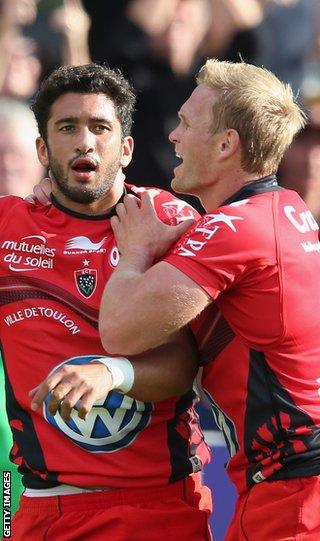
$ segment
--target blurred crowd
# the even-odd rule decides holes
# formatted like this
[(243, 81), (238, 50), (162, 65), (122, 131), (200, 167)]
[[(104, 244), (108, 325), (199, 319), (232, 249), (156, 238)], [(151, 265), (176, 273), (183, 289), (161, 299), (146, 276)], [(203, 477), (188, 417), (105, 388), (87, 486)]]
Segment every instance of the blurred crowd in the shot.
[[(34, 145), (35, 125), (28, 108), (41, 79), (57, 66), (63, 64), (81, 64), (93, 61), (120, 68), (139, 92), (133, 134), (136, 143), (134, 158), (127, 171), (127, 179), (139, 185), (156, 185), (170, 189), (171, 172), (177, 161), (168, 140), (168, 134), (177, 121), (177, 111), (194, 86), (194, 77), (207, 56), (234, 61), (246, 61), (269, 68), (290, 85), (310, 117), (309, 126), (296, 140), (284, 160), (278, 176), (282, 184), (295, 189), (306, 199), (319, 222), (320, 220), (320, 0), (49, 0), (0, 0), (0, 194), (10, 193), (25, 196), (45, 173), (38, 164)], [(200, 210), (198, 201), (190, 200)]]

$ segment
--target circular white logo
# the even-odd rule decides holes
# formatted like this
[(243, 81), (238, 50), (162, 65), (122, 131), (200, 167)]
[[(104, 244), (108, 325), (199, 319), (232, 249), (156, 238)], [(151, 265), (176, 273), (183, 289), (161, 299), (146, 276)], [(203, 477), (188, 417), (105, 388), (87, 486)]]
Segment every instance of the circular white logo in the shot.
[[(53, 426), (62, 432), (76, 444), (85, 449), (92, 452), (114, 452), (131, 444), (138, 434), (142, 430), (149, 424), (153, 407), (152, 403), (145, 403), (132, 398), (112, 390), (106, 397), (96, 402), (95, 403), (86, 420), (80, 419), (78, 416), (77, 405), (73, 408), (70, 420), (66, 421), (62, 418), (59, 411), (53, 416), (49, 413), (48, 409), (49, 395), (45, 398), (43, 409), (45, 419)], [(53, 371), (65, 364), (73, 364), (77, 365), (90, 363), (94, 358), (95, 360), (103, 355), (89, 355), (70, 358), (58, 365)]]

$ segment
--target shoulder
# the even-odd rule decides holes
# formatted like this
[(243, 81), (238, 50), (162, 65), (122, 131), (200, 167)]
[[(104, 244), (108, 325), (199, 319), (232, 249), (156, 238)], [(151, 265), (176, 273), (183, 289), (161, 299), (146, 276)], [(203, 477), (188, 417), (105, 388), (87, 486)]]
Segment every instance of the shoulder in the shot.
[(200, 215), (190, 204), (183, 200), (178, 198), (168, 191), (159, 188), (151, 187), (138, 187), (130, 185), (130, 190), (138, 196), (143, 192), (148, 191), (154, 202), (155, 210), (162, 221), (171, 225), (175, 225), (183, 221), (190, 219), (199, 219)]
[(32, 204), (17, 196), (9, 195), (5, 196), (0, 196), (0, 219), (3, 220), (6, 216), (8, 214), (12, 215), (14, 213), (15, 215), (20, 212), (22, 212), (26, 209)]
[(11, 195), (10, 195), (0, 197), (0, 221), (2, 228), (7, 225), (5, 223), (12, 224), (13, 220), (15, 223), (20, 223), (23, 218), (35, 212), (42, 212), (45, 207), (41, 204), (37, 202), (36, 203), (32, 203), (20, 197)]
[(209, 212), (200, 218), (177, 244), (174, 250), (180, 255), (195, 255), (209, 251), (212, 255), (230, 254), (233, 256), (241, 254), (249, 254), (253, 257), (259, 257), (264, 248), (273, 246), (274, 231), (272, 213), (272, 201), (270, 197), (264, 198), (256, 196), (233, 204), (221, 206)]
[(15, 206), (21, 204), (24, 200), (21, 198), (17, 196), (9, 195), (4, 195), (0, 196), (0, 207), (1, 209), (10, 208), (14, 205)]

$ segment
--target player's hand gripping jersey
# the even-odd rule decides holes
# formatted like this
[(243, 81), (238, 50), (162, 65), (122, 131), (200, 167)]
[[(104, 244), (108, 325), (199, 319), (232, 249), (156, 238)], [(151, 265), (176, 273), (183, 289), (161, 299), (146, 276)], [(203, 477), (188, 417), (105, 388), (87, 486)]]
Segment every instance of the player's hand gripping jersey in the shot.
[(232, 457), (227, 469), (240, 492), (266, 479), (282, 479), (320, 474), (320, 243), (318, 237), (318, 226), (305, 204), (295, 192), (278, 188), (275, 177), (268, 177), (243, 189), (230, 201), (206, 215), (190, 230), (165, 259), (194, 280), (215, 300), (192, 324), (204, 365), (203, 386), (210, 401), (215, 417), (223, 432)]
[[(209, 453), (202, 436), (193, 407), (195, 397), (193, 391), (182, 397), (154, 404), (141, 402), (114, 391), (94, 406), (86, 421), (80, 419), (74, 409), (70, 421), (65, 422), (58, 412), (54, 417), (49, 414), (46, 404), (36, 412), (31, 411), (28, 392), (37, 385), (54, 369), (64, 363), (84, 364), (100, 355), (105, 355), (98, 333), (98, 313), (103, 287), (120, 259), (108, 216), (85, 216), (63, 209), (54, 199), (51, 205), (32, 204), (12, 196), (0, 199), (1, 240), (0, 284), (1, 298), (1, 340), (7, 390), (7, 409), (14, 440), (11, 459), (19, 465), (25, 486), (32, 488), (48, 488), (64, 483), (86, 487), (136, 487), (165, 485), (198, 470), (208, 461)], [(167, 223), (172, 224), (197, 215), (191, 207), (164, 191), (152, 189), (155, 207), (160, 218)], [(126, 190), (137, 195), (143, 190), (127, 185)]]

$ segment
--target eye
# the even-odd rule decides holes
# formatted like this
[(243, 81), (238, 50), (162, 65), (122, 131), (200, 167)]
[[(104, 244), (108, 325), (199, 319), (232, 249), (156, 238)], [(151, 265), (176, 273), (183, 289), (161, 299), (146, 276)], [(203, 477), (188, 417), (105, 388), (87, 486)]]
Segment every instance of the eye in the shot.
[(109, 126), (100, 124), (95, 126), (94, 126), (93, 130), (97, 133), (99, 134), (104, 133), (107, 131), (111, 131), (111, 128)]
[(59, 131), (64, 132), (72, 132), (75, 128), (75, 126), (73, 125), (64, 125), (60, 127)]

